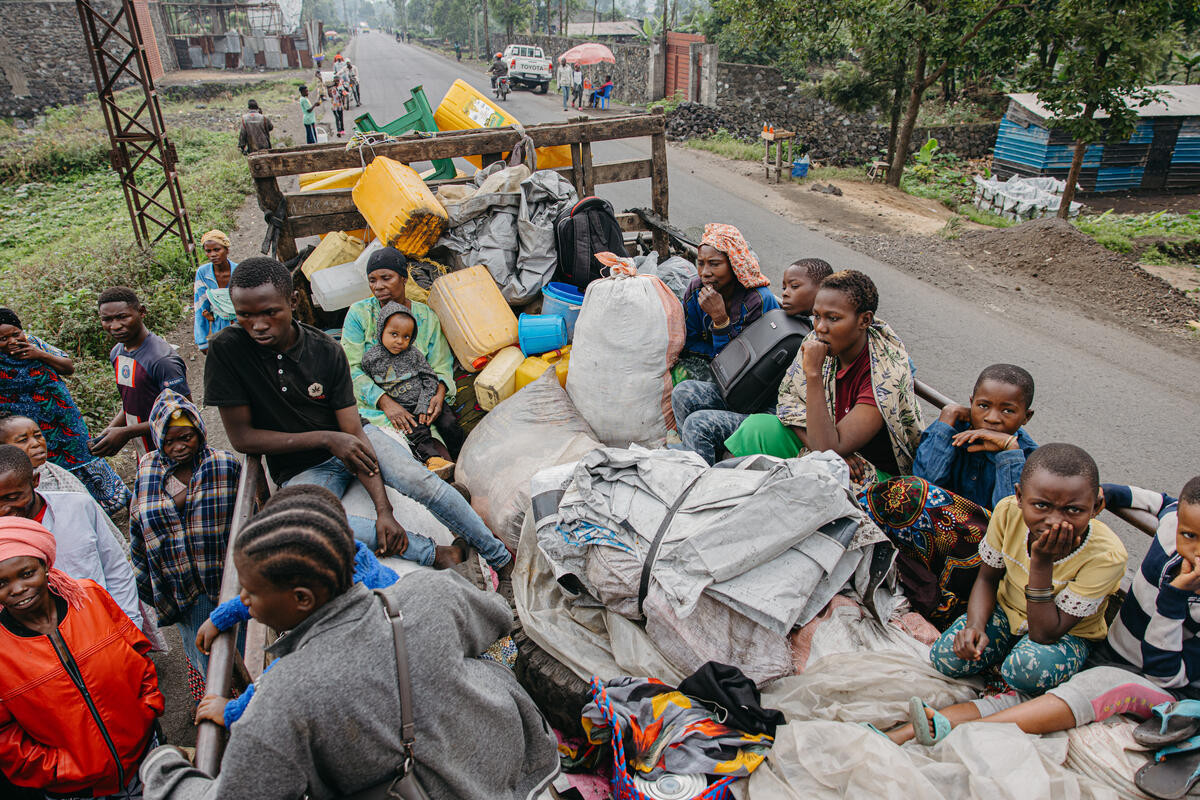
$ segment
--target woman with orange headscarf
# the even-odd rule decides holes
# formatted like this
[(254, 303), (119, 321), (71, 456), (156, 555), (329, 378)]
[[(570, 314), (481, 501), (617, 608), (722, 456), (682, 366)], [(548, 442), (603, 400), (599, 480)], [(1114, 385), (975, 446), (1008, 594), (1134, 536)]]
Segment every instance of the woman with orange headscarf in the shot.
[(0, 698), (0, 771), (11, 784), (61, 796), (141, 798), (138, 768), (149, 749), (156, 744), (155, 721), (165, 708), (154, 665), (146, 656), (151, 645), (102, 587), (90, 580), (75, 580), (54, 567), (56, 544), (52, 533), (35, 521), (17, 517), (0, 517)]
[(704, 234), (697, 253), (697, 276), (691, 280), (684, 298), (686, 333), (682, 364), (675, 377), (677, 382), (685, 378), (712, 380), (708, 364), (726, 345), (765, 312), (779, 307), (778, 301), (768, 288), (771, 281), (760, 271), (758, 259), (739, 230), (733, 225), (710, 223), (705, 226)]

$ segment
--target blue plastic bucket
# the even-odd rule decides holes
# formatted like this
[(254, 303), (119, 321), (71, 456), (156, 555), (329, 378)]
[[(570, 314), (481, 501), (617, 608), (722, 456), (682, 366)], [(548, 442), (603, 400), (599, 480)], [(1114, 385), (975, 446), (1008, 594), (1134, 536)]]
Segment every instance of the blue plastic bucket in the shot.
[(520, 314), (518, 328), (519, 344), (523, 354), (527, 356), (545, 353), (565, 346), (568, 342), (567, 323), (561, 314), (544, 314), (538, 315)]
[(580, 311), (584, 296), (576, 287), (570, 284), (559, 282), (550, 282), (543, 289), (543, 297), (542, 314), (557, 314), (563, 317), (567, 326), (568, 340), (572, 340), (574, 328)]
[(804, 159), (798, 159), (793, 162), (791, 174), (792, 178), (802, 178), (806, 177), (810, 166), (810, 161), (806, 158)]

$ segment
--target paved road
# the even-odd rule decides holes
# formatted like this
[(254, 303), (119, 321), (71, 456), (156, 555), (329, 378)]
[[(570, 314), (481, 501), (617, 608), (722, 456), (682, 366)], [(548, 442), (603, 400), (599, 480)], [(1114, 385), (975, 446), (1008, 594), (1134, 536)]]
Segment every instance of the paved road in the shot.
[[(1172, 354), (1118, 328), (1017, 299), (1003, 305), (981, 307), (841, 245), (772, 209), (781, 207), (773, 191), (759, 181), (728, 175), (714, 177), (710, 161), (686, 149), (671, 147), (669, 154), (671, 221), (684, 228), (719, 220), (737, 225), (754, 245), (768, 275), (777, 282), (783, 265), (800, 256), (815, 256), (869, 273), (880, 287), (882, 314), (904, 338), (923, 378), (951, 396), (966, 396), (980, 367), (1003, 360), (1026, 366), (1038, 379), (1037, 416), (1029, 428), (1038, 441), (1071, 441), (1088, 449), (1099, 461), (1104, 480), (1135, 482), (1176, 492), (1200, 467), (1200, 360)], [(489, 78), (440, 55), (373, 34), (358, 38), (356, 60), (362, 80), (364, 105), (381, 123), (401, 114), (410, 87), (422, 84), (434, 108), (457, 76), (488, 92)], [(563, 119), (560, 96), (511, 93), (505, 108), (526, 124)], [(619, 209), (649, 204), (649, 181), (602, 186), (597, 191)], [(648, 142), (598, 144), (597, 162), (648, 156)], [(1139, 533), (1123, 527), (1123, 537), (1135, 558), (1143, 554), (1147, 542)]]

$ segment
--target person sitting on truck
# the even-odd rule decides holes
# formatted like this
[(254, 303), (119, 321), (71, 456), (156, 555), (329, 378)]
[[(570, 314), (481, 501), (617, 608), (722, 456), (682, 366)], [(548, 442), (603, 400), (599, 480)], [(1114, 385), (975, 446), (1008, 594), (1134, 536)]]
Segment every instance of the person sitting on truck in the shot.
[(457, 458), (465, 437), (454, 416), (444, 417), (456, 396), (452, 351), (441, 327), (439, 318), (425, 303), (409, 300), (406, 294), (408, 275), (408, 260), (398, 249), (388, 246), (375, 251), (368, 259), (366, 270), (372, 296), (352, 304), (344, 320), (341, 344), (348, 361), (360, 415), (372, 425), (406, 431), (414, 422), (412, 415), (377, 385), (361, 368), (369, 337), (373, 345), (380, 311), (384, 305), (394, 302), (405, 308), (416, 319), (417, 329), (413, 347), (422, 354), (439, 379), (439, 385), (428, 410), (438, 435), (449, 451), (451, 459)]
[(686, 378), (712, 380), (708, 364), (728, 343), (765, 312), (780, 307), (769, 287), (769, 279), (761, 272), (757, 257), (736, 226), (710, 222), (705, 227), (703, 238), (697, 252), (697, 275), (689, 283), (684, 298), (686, 335), (681, 362), (672, 372), (677, 383)]
[[(252, 617), (273, 630), (286, 631), (267, 651), (279, 660), (256, 686), (254, 698), (233, 728), (216, 778), (201, 772), (175, 747), (152, 750), (142, 767), (146, 796), (164, 800), (219, 797), (225, 800), (280, 800), (304, 796), (347, 797), (395, 780), (397, 764), (405, 760), (393, 622), (381, 611), (382, 601), (366, 586), (353, 582), (355, 547), (348, 527), (313, 509), (287, 506), (258, 513), (238, 534), (233, 556), (242, 588), (241, 596)], [(537, 796), (558, 772), (556, 737), (512, 672), (476, 658), (512, 627), (512, 611), (496, 593), (480, 591), (455, 573), (414, 570), (381, 592), (400, 610), (415, 722), (414, 777), (433, 800), (460, 798), (520, 798)]]
[(56, 538), (59, 564), (62, 570), (78, 580), (90, 579), (105, 589), (140, 630), (144, 625), (133, 570), (120, 543), (112, 534), (102, 510), (89, 496), (68, 492), (40, 492), (38, 478), (28, 457), (22, 449), (12, 445), (0, 445), (0, 517), (23, 517), (44, 526)]
[(14, 786), (34, 788), (50, 797), (142, 797), (138, 768), (149, 749), (158, 745), (155, 721), (165, 708), (154, 663), (146, 656), (152, 646), (100, 585), (90, 580), (72, 578), (56, 565), (59, 544), (52, 533), (36, 521), (10, 516), (0, 518), (0, 696), (0, 771)]
[(217, 604), (242, 465), (236, 454), (209, 446), (205, 422), (193, 402), (167, 389), (157, 399), (150, 416), (152, 434), (158, 448), (140, 461), (130, 515), (131, 554), (140, 600), (156, 610), (160, 626), (177, 625), (188, 661), (201, 677), (207, 674), (208, 658), (193, 646), (197, 630)]
[[(673, 389), (671, 399), (676, 425), (684, 448), (698, 453), (710, 464), (715, 464), (724, 448), (724, 442), (749, 415), (729, 410), (719, 388), (713, 381), (682, 380)], [(780, 306), (789, 316), (801, 317), (812, 326), (807, 317), (811, 314), (812, 302), (821, 281), (833, 272), (831, 266), (822, 259), (799, 259), (784, 270)], [(773, 406), (759, 410), (772, 413)]]
[(1104, 614), (1109, 595), (1117, 589), (1126, 568), (1127, 553), (1119, 537), (1095, 518), (1104, 507), (1095, 460), (1081, 448), (1061, 442), (1041, 446), (1027, 459), (1014, 495), (997, 503), (978, 551), (982, 562), (965, 612), (931, 646), (930, 661), (938, 671), (951, 677), (968, 677), (996, 665), (1010, 688), (1029, 693), (1043, 692), (1063, 682), (1080, 669), (1094, 644), (1104, 639), (1108, 629)]
[(898, 744), (919, 736), (922, 743), (934, 744), (956, 726), (969, 721), (1013, 723), (1027, 733), (1039, 735), (1070, 729), (1122, 713), (1147, 720), (1153, 707), (1178, 700), (1200, 698), (1200, 576), (1200, 476), (1189, 479), (1178, 499), (1134, 487), (1103, 484), (1104, 499), (1108, 507), (1139, 507), (1159, 516), (1158, 529), (1103, 644), (1097, 645), (1082, 670), (1035, 699), (1017, 690), (956, 705), (937, 711), (914, 698), (911, 722), (886, 733)]
[(504, 60), (502, 53), (496, 53), (493, 61), (489, 68), (489, 73), (491, 76), (491, 85), (493, 89), (497, 86), (497, 78), (508, 75), (508, 67)]
[(356, 477), (375, 503), (376, 520), (354, 516), (350, 521), (356, 537), (381, 554), (398, 555), (424, 565), (446, 568), (467, 558), (463, 542), (440, 547), (423, 535), (407, 532), (395, 518), (385, 485), (425, 505), (436, 518), (481, 553), (504, 581), (511, 582), (512, 556), (455, 489), (417, 463), (401, 444), (372, 424), (362, 425), (354, 396), (348, 362), (342, 348), (322, 331), (292, 319), (297, 299), (289, 270), (275, 259), (256, 257), (243, 262), (231, 280), (231, 295), (240, 322), (213, 338), (205, 368), (205, 404), (217, 407), (232, 446), (240, 452), (264, 455), (276, 485), (311, 484), (326, 487), (341, 496)]
[[(412, 313), (394, 300), (383, 306), (379, 314), (374, 343), (362, 356), (362, 369), (384, 392), (405, 410), (406, 418), (401, 420), (400, 426), (413, 449), (414, 455), (439, 476), (447, 478), (453, 473), (454, 464), (445, 445), (433, 437), (430, 428), (436, 422), (441, 427), (457, 425), (449, 406), (442, 402), (438, 421), (430, 416), (435, 396), (443, 385), (421, 352), (414, 345), (420, 327)], [(443, 421), (440, 416), (450, 416)]]
[(880, 296), (869, 276), (855, 270), (842, 270), (825, 278), (813, 304), (814, 331), (806, 339), (780, 385), (776, 414), (752, 414), (724, 444), (734, 457), (762, 453), (790, 459), (809, 451), (834, 450), (849, 463), (853, 483), (858, 487), (892, 475), (909, 473), (923, 426), (909, 357), (900, 339), (886, 323), (875, 318)]
[(912, 465), (912, 476), (900, 476), (869, 486), (860, 496), (861, 503), (898, 550), (898, 577), (913, 608), (942, 629), (963, 613), (979, 564), (978, 546), (986, 532), (991, 510), (1004, 498), (1013, 494), (1025, 462), (1038, 445), (1021, 427), (1033, 416), (1034, 380), (1028, 371), (1011, 364), (994, 364), (981, 371), (970, 396), (970, 408), (951, 403), (923, 433)]

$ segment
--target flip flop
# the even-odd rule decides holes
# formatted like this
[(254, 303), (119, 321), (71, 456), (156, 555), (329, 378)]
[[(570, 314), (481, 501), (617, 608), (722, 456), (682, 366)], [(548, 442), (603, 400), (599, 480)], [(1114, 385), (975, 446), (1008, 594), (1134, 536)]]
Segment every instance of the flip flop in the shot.
[(867, 729), (875, 733), (890, 739), (885, 733), (874, 725), (870, 723), (866, 722), (859, 722), (858, 725)]
[[(946, 737), (951, 731), (951, 724), (945, 716), (933, 709), (918, 697), (913, 696), (909, 702), (909, 719), (913, 727), (916, 740), (925, 746), (932, 746)], [(929, 731), (930, 722), (933, 723), (934, 731), (932, 736)], [(934, 712), (932, 717), (928, 717), (927, 710)]]
[(1200, 700), (1182, 700), (1157, 704), (1151, 709), (1152, 716), (1137, 726), (1131, 735), (1138, 744), (1151, 748), (1158, 748), (1181, 741), (1200, 732)]
[(1154, 761), (1160, 762), (1171, 756), (1200, 750), (1200, 736), (1193, 736), (1175, 744), (1169, 745), (1159, 749), (1154, 754)]
[(1179, 800), (1188, 796), (1189, 792), (1200, 779), (1200, 750), (1193, 750), (1183, 754), (1169, 757), (1161, 761), (1152, 761), (1144, 765), (1135, 773), (1134, 782), (1138, 789), (1150, 796), (1164, 800)]

